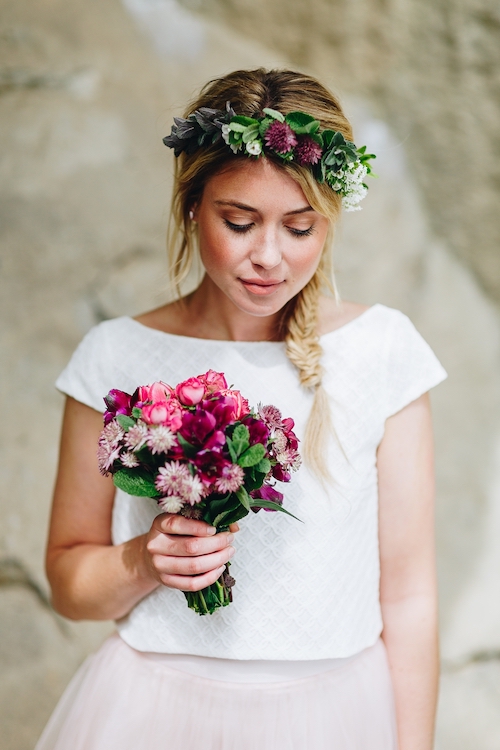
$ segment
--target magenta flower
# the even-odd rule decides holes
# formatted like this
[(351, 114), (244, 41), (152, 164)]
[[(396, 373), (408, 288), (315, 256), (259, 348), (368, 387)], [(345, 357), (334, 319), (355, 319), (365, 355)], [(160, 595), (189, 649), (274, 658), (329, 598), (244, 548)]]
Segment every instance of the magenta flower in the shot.
[(207, 487), (214, 485), (218, 478), (222, 476), (225, 468), (234, 465), (226, 459), (220, 451), (208, 450), (200, 450), (192, 461), (197, 469), (198, 474), (204, 485)]
[(249, 430), (249, 439), (250, 445), (260, 443), (266, 446), (269, 438), (269, 430), (265, 423), (261, 420), (253, 417), (245, 417), (242, 422)]
[(314, 139), (307, 135), (300, 136), (295, 150), (295, 158), (298, 164), (302, 166), (312, 165), (318, 163), (322, 155), (322, 148)]
[(195, 412), (185, 411), (182, 416), (182, 424), (179, 431), (183, 438), (191, 444), (198, 446), (204, 446), (209, 437), (216, 427), (217, 421), (214, 415), (205, 410), (198, 405)]
[[(269, 485), (263, 485), (260, 489), (256, 489), (250, 493), (253, 499), (260, 499), (277, 503), (277, 504), (282, 505), (283, 501), (283, 494), (278, 491), (273, 487)], [(257, 512), (262, 509), (258, 507), (252, 507), (253, 512)], [(270, 509), (263, 509), (269, 512), (277, 512)]]
[(279, 481), (284, 482), (288, 482), (291, 480), (291, 476), (290, 472), (286, 471), (280, 463), (279, 463), (272, 467), (272, 473), (273, 477)]
[(118, 389), (112, 389), (104, 399), (107, 409), (104, 415), (104, 422), (106, 426), (117, 414), (123, 414), (129, 416), (131, 413), (131, 395)]
[(288, 124), (283, 122), (275, 121), (268, 127), (264, 136), (265, 144), (271, 149), (280, 154), (285, 154), (290, 152), (297, 144), (297, 138), (294, 132)]

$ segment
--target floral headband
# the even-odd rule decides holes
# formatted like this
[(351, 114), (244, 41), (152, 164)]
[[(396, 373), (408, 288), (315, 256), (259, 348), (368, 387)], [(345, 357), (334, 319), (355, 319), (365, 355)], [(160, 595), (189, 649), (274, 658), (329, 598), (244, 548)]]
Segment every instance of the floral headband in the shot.
[(176, 158), (184, 151), (189, 155), (204, 145), (211, 145), (223, 140), (235, 154), (241, 153), (258, 158), (262, 153), (269, 152), (286, 162), (294, 161), (302, 166), (308, 166), (319, 183), (326, 182), (333, 190), (341, 195), (343, 208), (347, 211), (361, 210), (358, 204), (365, 196), (368, 189), (364, 182), (365, 177), (372, 173), (370, 160), (376, 158), (374, 154), (366, 154), (366, 146), (358, 148), (338, 131), (320, 129), (320, 122), (311, 115), (298, 111), (284, 115), (278, 111), (268, 108), (263, 109), (263, 116), (252, 118), (236, 114), (228, 102), (224, 111), (203, 107), (189, 115), (187, 119), (175, 117), (170, 136), (163, 137), (163, 143), (174, 150)]

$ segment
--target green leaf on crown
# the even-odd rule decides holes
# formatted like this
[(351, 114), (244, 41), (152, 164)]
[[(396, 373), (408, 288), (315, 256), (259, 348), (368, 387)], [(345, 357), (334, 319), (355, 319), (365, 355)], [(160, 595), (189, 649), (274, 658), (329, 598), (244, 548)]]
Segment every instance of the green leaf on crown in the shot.
[(285, 121), (292, 129), (297, 134), (312, 134), (318, 132), (321, 123), (312, 116), (302, 112), (297, 111), (289, 113), (285, 117)]
[(231, 119), (229, 126), (230, 130), (242, 132), (249, 126), (255, 125), (258, 126), (260, 121), (241, 115), (237, 115)]
[(255, 125), (251, 125), (246, 128), (242, 134), (242, 139), (245, 144), (256, 139), (259, 135), (259, 125), (257, 122)]
[(271, 108), (263, 108), (263, 112), (271, 118), (280, 122), (284, 122), (286, 120), (285, 119), (284, 115), (280, 112)]

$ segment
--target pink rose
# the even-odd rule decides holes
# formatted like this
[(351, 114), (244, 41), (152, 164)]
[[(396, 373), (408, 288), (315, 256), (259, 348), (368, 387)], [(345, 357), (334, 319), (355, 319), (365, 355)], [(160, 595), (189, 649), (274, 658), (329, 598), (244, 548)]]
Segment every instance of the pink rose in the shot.
[(192, 377), (180, 383), (176, 386), (175, 393), (180, 402), (185, 405), (190, 406), (198, 404), (203, 398), (205, 394), (205, 386), (201, 380), (195, 377)]
[(239, 420), (250, 413), (250, 407), (247, 399), (243, 397), (240, 391), (228, 389), (227, 388), (220, 391), (226, 398), (231, 400), (234, 405), (232, 417), (234, 421)]
[(149, 424), (161, 424), (169, 427), (173, 432), (177, 432), (180, 428), (182, 424), (182, 408), (177, 399), (172, 398), (167, 401), (159, 402), (142, 407), (142, 417), (145, 422)]
[(167, 414), (167, 401), (159, 402), (142, 407), (142, 419), (148, 424), (160, 425), (161, 424), (166, 424)]
[(197, 377), (201, 382), (205, 384), (207, 394), (211, 394), (215, 392), (227, 389), (227, 382), (223, 373), (216, 372), (211, 369), (204, 374)]
[(165, 402), (171, 397), (173, 390), (169, 385), (159, 381), (147, 386), (139, 386), (139, 402), (145, 402), (150, 401), (154, 403), (159, 402)]

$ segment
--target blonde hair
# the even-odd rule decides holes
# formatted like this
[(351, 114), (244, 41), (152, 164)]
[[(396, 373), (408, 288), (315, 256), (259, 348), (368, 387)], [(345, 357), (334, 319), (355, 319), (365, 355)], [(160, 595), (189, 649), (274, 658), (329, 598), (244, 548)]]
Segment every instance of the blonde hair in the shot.
[[(314, 210), (330, 219), (332, 228), (328, 235), (317, 270), (309, 282), (283, 309), (281, 328), (288, 358), (297, 368), (301, 385), (314, 393), (313, 403), (304, 438), (302, 451), (306, 464), (323, 479), (330, 478), (323, 451), (327, 435), (332, 429), (330, 412), (327, 395), (322, 385), (323, 369), (321, 363), (322, 350), (317, 331), (319, 298), (326, 285), (335, 294), (331, 256), (333, 227), (341, 211), (341, 197), (327, 185), (318, 183), (308, 168), (299, 166), (296, 162), (285, 163), (271, 154), (265, 156), (292, 177), (301, 187), (307, 200)], [(249, 116), (261, 115), (266, 106), (286, 114), (297, 110), (306, 112), (320, 121), (322, 129), (339, 130), (347, 140), (352, 140), (352, 129), (336, 98), (313, 77), (289, 70), (261, 70), (239, 70), (207, 83), (198, 96), (188, 107), (184, 116), (202, 107), (224, 110), (228, 100), (237, 114)], [(225, 143), (221, 142), (201, 148), (191, 154), (182, 153), (176, 161), (174, 190), (172, 202), (172, 221), (169, 227), (169, 251), (172, 280), (180, 295), (180, 285), (189, 273), (196, 255), (196, 239), (194, 225), (189, 216), (189, 211), (201, 198), (206, 181), (236, 159), (249, 158), (243, 155), (233, 155)]]

